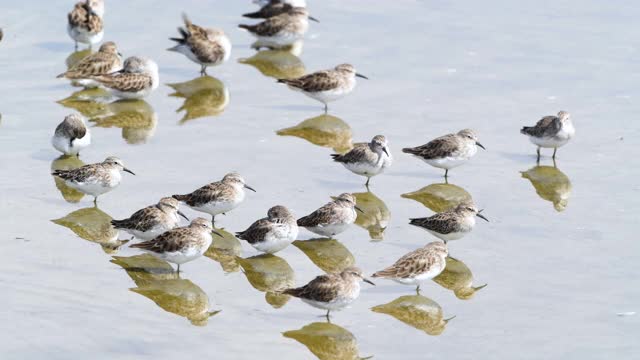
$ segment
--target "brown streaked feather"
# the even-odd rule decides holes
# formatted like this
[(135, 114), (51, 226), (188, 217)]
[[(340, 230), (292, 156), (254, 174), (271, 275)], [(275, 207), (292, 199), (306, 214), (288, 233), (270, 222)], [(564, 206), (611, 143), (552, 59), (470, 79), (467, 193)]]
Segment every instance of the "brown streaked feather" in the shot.
[(90, 78), (99, 82), (105, 86), (113, 89), (125, 92), (134, 92), (141, 91), (152, 86), (152, 78), (148, 75), (137, 73), (129, 73), (117, 72), (111, 74), (92, 76)]
[(458, 224), (456, 220), (457, 216), (454, 211), (448, 211), (446, 212), (439, 213), (430, 217), (424, 218), (420, 218), (410, 219), (410, 224), (416, 226), (431, 230), (441, 234), (448, 234), (457, 231), (457, 224)]
[(97, 176), (110, 176), (110, 172), (104, 168), (103, 164), (89, 164), (76, 169), (68, 170), (57, 170), (53, 171), (52, 175), (59, 177), (64, 180), (79, 183), (90, 181)]
[(418, 147), (401, 149), (404, 153), (408, 153), (425, 159), (435, 159), (454, 155), (458, 150), (458, 142), (455, 134), (449, 134), (435, 139), (424, 145)]
[(523, 127), (520, 133), (527, 135), (537, 137), (553, 137), (561, 130), (562, 126), (562, 122), (559, 117), (555, 116), (546, 116), (537, 122), (535, 126), (531, 127)]
[(206, 36), (203, 39), (202, 37), (190, 36), (186, 42), (189, 46), (194, 55), (198, 58), (199, 61), (206, 63), (215, 63), (220, 62), (224, 58), (225, 54), (224, 48), (219, 44), (215, 42), (210, 41)]
[(384, 269), (373, 274), (372, 277), (393, 278), (412, 278), (429, 271), (435, 267), (444, 267), (444, 258), (439, 251), (432, 248), (433, 247), (425, 246), (427, 247), (420, 248), (407, 254), (402, 257), (392, 265)]
[(340, 288), (339, 284), (341, 284), (342, 280), (339, 274), (325, 274), (317, 277), (306, 285), (302, 287), (285, 290), (283, 293), (296, 297), (306, 299), (323, 302), (330, 302), (337, 298), (339, 293)]
[(137, 211), (129, 218), (121, 220), (112, 220), (111, 223), (116, 229), (124, 229), (135, 230), (144, 232), (150, 230), (155, 226), (163, 222), (164, 212), (155, 205), (153, 205)]
[(333, 207), (337, 206), (333, 201), (323, 206), (312, 213), (297, 220), (297, 225), (304, 227), (314, 227), (333, 223), (334, 219), (336, 218), (336, 214)]
[(258, 18), (266, 19), (286, 13), (294, 7), (290, 4), (277, 1), (275, 2), (273, 1), (268, 4), (262, 7), (259, 11), (251, 13), (243, 14), (242, 17), (253, 18), (255, 19)]
[(68, 14), (68, 22), (72, 27), (77, 28), (81, 28), (91, 33), (98, 33), (103, 30), (103, 23), (102, 19), (98, 16), (92, 14), (88, 11), (84, 2), (80, 2), (75, 5), (73, 10)]
[(55, 135), (64, 137), (69, 138), (71, 142), (76, 139), (80, 139), (84, 137), (87, 132), (87, 128), (81, 123), (72, 122), (64, 121), (57, 126), (55, 131)]
[(198, 235), (194, 230), (189, 227), (184, 227), (171, 230), (166, 232), (152, 240), (131, 245), (130, 248), (137, 248), (157, 253), (172, 252), (179, 251), (189, 246), (193, 237)]
[(214, 201), (232, 198), (234, 188), (221, 182), (216, 182), (209, 184), (202, 187), (189, 194), (183, 195), (173, 195), (172, 197), (185, 203), (190, 206), (199, 206)]
[(291, 18), (285, 13), (280, 15), (269, 18), (264, 21), (254, 25), (239, 25), (239, 27), (247, 30), (256, 35), (266, 37), (274, 36), (284, 30), (286, 30), (293, 25)]
[(317, 92), (335, 89), (341, 85), (340, 77), (334, 76), (334, 72), (330, 70), (325, 70), (306, 75), (296, 79), (279, 79), (278, 82), (287, 84), (289, 86), (300, 89), (307, 92)]
[(254, 244), (263, 241), (265, 237), (273, 228), (274, 224), (266, 218), (259, 220), (255, 222), (247, 229), (245, 231), (237, 232), (236, 235), (237, 238), (249, 242), (250, 244)]
[(355, 143), (352, 150), (351, 150), (345, 154), (333, 154), (331, 155), (334, 161), (341, 163), (356, 163), (366, 161), (374, 162), (378, 160), (378, 155), (370, 149), (369, 143)]
[(84, 79), (93, 76), (108, 74), (114, 67), (122, 66), (122, 62), (118, 56), (114, 54), (110, 54), (102, 52), (98, 52), (84, 58), (70, 69), (63, 73), (57, 76), (58, 78), (65, 77), (69, 79)]

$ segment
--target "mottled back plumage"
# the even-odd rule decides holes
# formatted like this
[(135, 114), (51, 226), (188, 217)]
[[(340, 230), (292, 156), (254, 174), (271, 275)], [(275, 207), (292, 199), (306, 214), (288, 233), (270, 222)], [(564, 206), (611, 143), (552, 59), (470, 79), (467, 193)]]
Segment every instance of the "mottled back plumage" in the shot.
[(341, 195), (335, 200), (324, 205), (312, 213), (297, 220), (298, 226), (307, 227), (315, 227), (330, 224), (341, 221), (338, 214), (335, 210), (336, 207), (354, 207), (356, 203), (355, 197), (351, 194), (346, 193)]
[(251, 13), (243, 14), (244, 17), (258, 19), (256, 18), (266, 19), (286, 13), (290, 11), (293, 7), (291, 4), (285, 3), (280, 0), (275, 0), (263, 6), (259, 11)]
[(177, 228), (166, 232), (152, 240), (139, 243), (129, 246), (132, 248), (137, 248), (156, 253), (168, 253), (177, 252), (194, 245), (201, 245), (199, 244), (194, 244), (194, 240), (200, 240), (200, 237), (203, 231), (212, 232), (212, 223), (202, 218), (198, 218), (193, 220), (189, 226)]
[(403, 256), (392, 265), (385, 269), (374, 273), (371, 277), (394, 278), (404, 278), (402, 279), (414, 278), (418, 275), (426, 273), (435, 268), (444, 268), (448, 252), (446, 244), (440, 241), (436, 241), (428, 244)]
[(569, 113), (564, 111), (558, 112), (558, 116), (546, 116), (537, 122), (535, 126), (531, 127), (524, 127), (521, 129), (521, 133), (527, 135), (535, 137), (553, 137), (561, 130), (562, 126), (562, 121), (569, 118)]
[(69, 79), (84, 79), (93, 76), (104, 75), (110, 73), (115, 69), (118, 70), (122, 68), (122, 62), (119, 56), (115, 43), (111, 42), (106, 42), (100, 47), (99, 51), (84, 58), (67, 71), (57, 76), (59, 78), (65, 77)]
[(75, 4), (74, 8), (68, 15), (68, 21), (69, 25), (75, 28), (83, 29), (87, 32), (92, 33), (98, 33), (103, 30), (103, 21), (101, 17), (93, 11), (91, 9), (89, 5), (89, 1), (84, 2), (79, 2)]

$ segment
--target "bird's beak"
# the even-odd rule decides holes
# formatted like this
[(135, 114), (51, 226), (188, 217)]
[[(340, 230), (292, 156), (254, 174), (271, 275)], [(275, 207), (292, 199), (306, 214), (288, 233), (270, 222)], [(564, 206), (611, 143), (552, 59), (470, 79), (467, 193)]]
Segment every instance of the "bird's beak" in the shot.
[(317, 19), (311, 16), (308, 16), (308, 19), (315, 22), (319, 23), (321, 22)]
[(245, 184), (244, 187), (245, 188), (250, 190), (254, 192), (256, 192), (256, 190), (251, 187), (250, 186)]
[(490, 221), (486, 218), (486, 217), (479, 213), (483, 211), (484, 210), (480, 210), (476, 215), (478, 217), (488, 222)]
[(370, 79), (364, 75), (360, 74), (361, 73), (356, 73), (355, 76), (358, 77), (365, 79), (368, 79), (366, 80)]
[(119, 52), (117, 52), (117, 55), (120, 57), (124, 56)]
[(375, 283), (374, 283), (370, 280), (366, 278), (363, 278), (363, 281), (374, 286), (375, 286)]
[(383, 150), (386, 155), (389, 156), (389, 153), (386, 147), (384, 147)]
[(167, 51), (172, 51), (177, 52), (178, 50), (178, 45), (176, 45), (176, 46), (168, 48), (167, 47)]
[(486, 149), (481, 143), (477, 142), (476, 141), (476, 145), (485, 150), (486, 150)]
[(177, 213), (177, 214), (185, 219), (185, 220), (190, 221), (188, 217), (185, 214), (178, 210)]
[(220, 233), (214, 230), (212, 230), (212, 233), (222, 238), (224, 238), (224, 236)]
[(354, 206), (355, 209), (361, 213), (364, 213), (364, 211), (360, 208), (358, 206)]
[(127, 172), (133, 175), (137, 175), (135, 173), (130, 170), (126, 168), (123, 168), (123, 171)]

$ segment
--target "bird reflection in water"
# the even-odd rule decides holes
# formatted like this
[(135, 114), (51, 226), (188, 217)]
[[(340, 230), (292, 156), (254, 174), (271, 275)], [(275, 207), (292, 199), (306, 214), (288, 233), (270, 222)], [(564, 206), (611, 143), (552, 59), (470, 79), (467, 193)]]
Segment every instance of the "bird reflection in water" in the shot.
[(258, 51), (256, 54), (248, 58), (239, 59), (239, 63), (253, 66), (265, 76), (277, 79), (291, 79), (303, 76), (306, 72), (305, 66), (299, 57), (302, 50), (302, 41), (286, 49)]
[(115, 229), (111, 226), (111, 217), (96, 206), (87, 208), (76, 210), (62, 218), (51, 221), (58, 225), (68, 228), (81, 238), (88, 241), (99, 244), (105, 253), (109, 254), (113, 254), (117, 253), (120, 247), (128, 242), (128, 240), (119, 240), (119, 231)]
[(296, 126), (276, 131), (277, 135), (284, 136), (293, 136), (304, 139), (313, 144), (324, 147), (328, 147), (339, 153), (345, 153), (353, 147), (352, 142), (352, 131), (349, 125), (341, 119), (331, 115), (325, 114), (305, 120)]
[[(51, 173), (55, 170), (72, 170), (83, 166), (86, 164), (76, 156), (71, 156), (63, 155), (53, 160), (51, 164)], [(56, 176), (52, 176), (55, 182), (56, 188), (59, 190), (65, 201), (72, 203), (78, 203), (84, 197), (84, 193), (81, 192), (66, 185), (65, 181)]]
[(566, 209), (571, 193), (572, 185), (568, 176), (558, 169), (554, 162), (554, 166), (541, 166), (537, 165), (529, 170), (521, 172), (522, 177), (529, 180), (534, 187), (538, 196), (544, 200), (552, 202), (555, 210), (561, 212)]
[(384, 240), (384, 232), (388, 226), (390, 218), (390, 211), (384, 202), (374, 194), (369, 191), (368, 192), (356, 193), (352, 193), (356, 198), (357, 205), (363, 212), (357, 211), (357, 217), (355, 224), (369, 232), (370, 240), (379, 241)]
[(438, 184), (432, 184), (413, 192), (402, 194), (402, 197), (414, 200), (422, 204), (426, 207), (435, 212), (443, 212), (449, 210), (466, 201), (473, 201), (471, 195), (464, 189), (456, 185), (445, 183), (440, 183)]
[(244, 259), (238, 257), (238, 261), (249, 283), (257, 290), (265, 293), (265, 299), (273, 308), (282, 308), (289, 300), (291, 296), (279, 293), (283, 290), (295, 287), (295, 275), (293, 270), (288, 263), (284, 259), (274, 255), (267, 254), (260, 255)]
[(158, 119), (156, 113), (149, 103), (143, 100), (117, 100), (106, 105), (106, 108), (103, 115), (92, 117), (89, 121), (97, 127), (106, 128), (110, 128), (114, 127), (122, 129), (122, 138), (129, 144), (145, 144), (155, 133)]
[(223, 82), (211, 76), (201, 76), (189, 81), (180, 83), (166, 84), (175, 91), (170, 96), (184, 99), (182, 106), (175, 112), (179, 113), (183, 111), (186, 112), (180, 121), (180, 125), (192, 120), (204, 117), (212, 117), (217, 116), (223, 113), (229, 102), (229, 91)]
[(214, 236), (213, 241), (211, 245), (204, 255), (205, 256), (219, 263), (225, 273), (239, 272), (241, 268), (237, 258), (242, 254), (242, 246), (240, 241), (231, 233), (223, 229), (217, 229), (213, 229), (223, 236)]
[(302, 251), (314, 264), (327, 273), (338, 273), (347, 268), (355, 265), (355, 259), (352, 253), (341, 243), (335, 239), (319, 238), (320, 239), (303, 240), (305, 241), (295, 240), (292, 244)]
[(454, 317), (445, 319), (443, 315), (443, 311), (439, 304), (432, 300), (421, 295), (409, 295), (402, 296), (386, 304), (373, 307), (372, 311), (378, 313), (387, 314), (406, 324), (433, 336), (441, 335), (446, 326)]
[(148, 254), (129, 257), (114, 257), (111, 262), (120, 266), (124, 269), (137, 286), (130, 291), (140, 294), (151, 300), (163, 310), (188, 319), (193, 326), (204, 326), (208, 324), (209, 318), (219, 313), (221, 311), (210, 311), (209, 299), (206, 293), (198, 286), (189, 280), (179, 278), (169, 263)]
[(76, 91), (66, 98), (58, 101), (59, 104), (67, 108), (75, 110), (87, 118), (91, 119), (91, 118), (105, 115), (107, 108), (107, 102), (110, 97), (109, 93), (105, 90), (101, 88), (92, 88)]
[(333, 323), (325, 322), (316, 322), (307, 325), (298, 330), (287, 331), (283, 333), (283, 336), (297, 341), (307, 347), (309, 351), (315, 355), (319, 360), (349, 360), (368, 359), (372, 357), (364, 358), (360, 357), (356, 337), (346, 329)]
[(446, 266), (442, 273), (441, 273), (432, 280), (444, 288), (453, 291), (456, 297), (462, 300), (469, 300), (480, 290), (487, 286), (487, 284), (475, 287), (473, 285), (473, 276), (471, 270), (461, 261), (451, 257), (446, 257)]

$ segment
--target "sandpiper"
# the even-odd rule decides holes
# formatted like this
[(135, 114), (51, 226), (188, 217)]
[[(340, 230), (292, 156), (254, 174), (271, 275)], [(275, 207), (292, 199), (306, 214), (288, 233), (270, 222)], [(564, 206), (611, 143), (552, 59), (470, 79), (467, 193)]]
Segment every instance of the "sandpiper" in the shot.
[(299, 229), (295, 218), (291, 212), (286, 207), (277, 205), (268, 210), (267, 217), (256, 221), (247, 230), (235, 233), (237, 238), (248, 242), (257, 250), (266, 253), (273, 254), (285, 248), (294, 241), (297, 237)]
[(297, 7), (306, 7), (306, 0), (253, 0), (253, 3), (260, 5), (258, 6), (263, 6), (276, 2), (282, 2)]
[(230, 56), (232, 46), (229, 39), (221, 29), (204, 28), (192, 23), (185, 14), (183, 14), (184, 28), (178, 27), (181, 37), (179, 38), (170, 38), (170, 40), (177, 42), (177, 45), (168, 49), (168, 51), (172, 51), (180, 53), (201, 66), (201, 75), (206, 75), (206, 67), (220, 65), (228, 60)]
[(484, 210), (478, 210), (473, 202), (467, 201), (460, 204), (456, 207), (450, 210), (436, 214), (430, 217), (424, 218), (418, 218), (410, 219), (410, 224), (424, 229), (445, 242), (452, 240), (457, 240), (463, 237), (473, 229), (476, 223), (475, 218), (477, 216), (488, 222), (489, 220), (480, 213)]
[(342, 309), (351, 304), (354, 300), (358, 298), (360, 291), (360, 281), (364, 281), (372, 285), (376, 285), (371, 281), (364, 277), (362, 270), (356, 267), (348, 267), (340, 273), (336, 273), (321, 275), (317, 277), (306, 285), (298, 288), (287, 289), (282, 293), (299, 298), (306, 303), (317, 308), (327, 310), (326, 316), (328, 320), (332, 310), (337, 311)]
[(58, 75), (57, 78), (65, 78), (76, 81), (79, 85), (89, 88), (100, 86), (96, 81), (89, 79), (92, 76), (104, 75), (121, 70), (122, 66), (121, 56), (114, 42), (106, 42), (99, 47), (99, 51), (84, 58), (65, 72)]
[(78, 114), (72, 114), (65, 117), (64, 121), (59, 124), (56, 128), (52, 140), (52, 144), (55, 149), (66, 155), (74, 155), (79, 156), (80, 151), (90, 145), (91, 141), (91, 134), (89, 129), (85, 124), (84, 118)]
[(357, 73), (355, 67), (349, 64), (341, 64), (330, 70), (319, 71), (294, 79), (279, 79), (278, 82), (286, 84), (292, 89), (300, 92), (324, 104), (324, 109), (326, 113), (328, 109), (328, 103), (339, 99), (352, 92), (356, 85), (356, 77), (368, 79), (365, 75)]
[(211, 183), (200, 188), (189, 194), (181, 195), (173, 195), (174, 198), (184, 203), (194, 210), (206, 213), (212, 215), (212, 222), (215, 223), (215, 216), (219, 214), (223, 214), (236, 208), (245, 198), (245, 188), (255, 192), (253, 188), (246, 184), (244, 179), (237, 173), (229, 173), (223, 177), (221, 181)]
[(75, 48), (78, 49), (78, 43), (89, 44), (89, 47), (102, 41), (104, 32), (103, 28), (104, 4), (104, 0), (87, 0), (76, 3), (73, 10), (68, 15), (68, 24), (67, 31), (69, 35), (75, 42)]
[(371, 177), (381, 174), (384, 170), (392, 164), (392, 158), (387, 145), (387, 139), (381, 135), (377, 135), (372, 139), (370, 143), (355, 143), (353, 149), (345, 154), (331, 154), (334, 161), (341, 163), (349, 170), (355, 174), (367, 177), (367, 182), (364, 184), (368, 187)]
[(243, 14), (243, 16), (248, 18), (263, 19), (267, 19), (288, 12), (294, 8), (294, 6), (284, 0), (269, 0), (266, 4), (262, 5), (260, 10), (255, 12)]
[(137, 248), (147, 252), (161, 259), (172, 263), (177, 264), (177, 272), (180, 273), (180, 265), (196, 259), (202, 256), (207, 250), (212, 242), (212, 233), (222, 237), (221, 234), (213, 230), (212, 223), (203, 218), (197, 218), (193, 220), (189, 226), (172, 229), (164, 233), (152, 240), (131, 245), (130, 248)]
[(125, 59), (123, 70), (108, 74), (91, 76), (90, 78), (96, 81), (111, 91), (114, 96), (125, 99), (141, 99), (147, 96), (158, 87), (159, 83), (158, 66), (153, 60), (140, 57), (135, 56)]
[(445, 178), (448, 178), (448, 171), (465, 163), (477, 153), (477, 146), (485, 149), (483, 145), (478, 142), (476, 134), (471, 129), (464, 129), (455, 134), (448, 134), (435, 139), (422, 146), (411, 148), (405, 148), (401, 151), (405, 153), (411, 154), (421, 159), (431, 166), (443, 169), (445, 169)]
[(293, 7), (288, 11), (276, 16), (271, 17), (255, 25), (240, 24), (239, 27), (246, 30), (258, 39), (256, 48), (264, 47), (277, 48), (281, 48), (289, 46), (302, 39), (309, 28), (309, 20), (318, 22), (318, 20), (310, 16), (306, 8), (302, 7)]
[(405, 285), (415, 285), (418, 293), (422, 282), (432, 279), (441, 273), (445, 269), (448, 252), (446, 243), (440, 241), (436, 241), (428, 244), (403, 256), (392, 265), (384, 269), (373, 274), (372, 277), (377, 277), (389, 279)]
[(110, 156), (105, 159), (102, 163), (91, 164), (83, 166), (79, 168), (70, 170), (56, 170), (51, 174), (64, 180), (66, 185), (83, 193), (94, 197), (94, 203), (97, 203), (97, 197), (114, 189), (120, 184), (122, 177), (121, 172), (123, 171), (135, 175), (132, 171), (124, 167), (123, 163), (118, 157)]
[(188, 221), (190, 220), (179, 210), (179, 201), (173, 198), (167, 197), (161, 199), (157, 204), (143, 208), (137, 211), (127, 219), (111, 221), (112, 226), (116, 229), (123, 230), (137, 238), (146, 241), (151, 240), (169, 230), (176, 228), (179, 224), (179, 215)]
[(529, 136), (529, 140), (537, 146), (537, 160), (540, 161), (540, 148), (554, 148), (553, 157), (555, 160), (557, 149), (568, 143), (571, 138), (575, 135), (575, 129), (570, 116), (569, 112), (561, 111), (555, 116), (547, 116), (538, 121), (534, 127), (523, 127), (520, 132), (525, 135)]
[(326, 204), (307, 216), (300, 218), (297, 222), (298, 226), (307, 228), (311, 232), (324, 236), (331, 237), (343, 232), (352, 224), (354, 223), (357, 217), (356, 210), (363, 212), (356, 205), (356, 197), (348, 193), (343, 193), (334, 200)]

